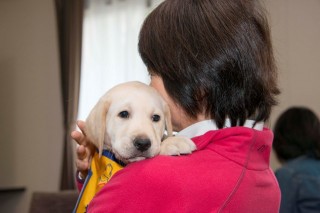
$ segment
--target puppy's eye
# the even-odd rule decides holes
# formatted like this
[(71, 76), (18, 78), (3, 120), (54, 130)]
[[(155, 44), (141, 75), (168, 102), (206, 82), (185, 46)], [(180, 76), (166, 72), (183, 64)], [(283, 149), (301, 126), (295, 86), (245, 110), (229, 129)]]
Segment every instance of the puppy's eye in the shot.
[(157, 122), (160, 121), (160, 116), (155, 114), (155, 115), (152, 116), (152, 120), (153, 122)]
[(127, 111), (122, 111), (117, 115), (121, 118), (129, 118), (129, 112)]

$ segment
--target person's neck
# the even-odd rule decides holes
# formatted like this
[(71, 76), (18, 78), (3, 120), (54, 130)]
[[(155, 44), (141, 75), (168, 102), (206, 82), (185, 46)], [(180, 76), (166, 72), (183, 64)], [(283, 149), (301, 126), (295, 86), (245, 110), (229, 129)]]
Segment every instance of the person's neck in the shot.
[(196, 123), (207, 120), (211, 120), (211, 118), (209, 118), (203, 115), (198, 115), (197, 118), (186, 117), (185, 119), (181, 119), (177, 125), (176, 123), (173, 127), (173, 131), (178, 132)]

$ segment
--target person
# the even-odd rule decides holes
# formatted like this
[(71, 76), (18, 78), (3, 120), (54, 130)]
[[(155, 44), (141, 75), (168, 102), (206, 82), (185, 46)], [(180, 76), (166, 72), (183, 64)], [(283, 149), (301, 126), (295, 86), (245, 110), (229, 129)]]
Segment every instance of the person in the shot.
[[(280, 201), (280, 190), (274, 174), (269, 165), (269, 160), (273, 137), (272, 131), (264, 126), (270, 115), (273, 106), (277, 104), (276, 97), (279, 93), (276, 68), (273, 52), (269, 27), (265, 11), (257, 0), (166, 0), (153, 10), (146, 18), (140, 31), (138, 47), (142, 59), (146, 66), (151, 78), (150, 86), (154, 87), (168, 103), (171, 111), (173, 127), (177, 134), (191, 138), (198, 148), (191, 155), (173, 156), (160, 156), (129, 164), (123, 169), (117, 172), (93, 199), (87, 208), (88, 212), (229, 212), (246, 213), (251, 212), (274, 213), (279, 211)], [(86, 173), (90, 153), (86, 137), (79, 131), (71, 133), (79, 145), (77, 152), (77, 166), (83, 177)], [(84, 123), (79, 121), (79, 128), (83, 128)]]
[(279, 183), (282, 195), (280, 209), (280, 213), (293, 213), (297, 212), (304, 213), (320, 212), (320, 128), (320, 123), (319, 119), (313, 111), (305, 107), (290, 107), (280, 115), (275, 124), (274, 131), (274, 137), (273, 148), (278, 159), (283, 165), (275, 173)]

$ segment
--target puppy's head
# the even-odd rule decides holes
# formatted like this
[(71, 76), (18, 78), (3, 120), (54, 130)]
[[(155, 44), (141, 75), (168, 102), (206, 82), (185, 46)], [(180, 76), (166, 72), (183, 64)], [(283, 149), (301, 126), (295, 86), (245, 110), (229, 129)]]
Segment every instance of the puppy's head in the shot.
[(160, 150), (160, 144), (166, 128), (169, 136), (172, 134), (171, 118), (169, 108), (166, 102), (160, 96), (155, 89), (145, 84), (138, 82), (128, 82), (116, 86), (107, 92), (98, 102), (92, 110), (86, 120), (86, 126), (85, 133), (90, 140), (98, 147), (100, 156), (103, 148), (111, 150), (117, 158), (125, 162), (130, 162), (152, 157), (158, 154)]

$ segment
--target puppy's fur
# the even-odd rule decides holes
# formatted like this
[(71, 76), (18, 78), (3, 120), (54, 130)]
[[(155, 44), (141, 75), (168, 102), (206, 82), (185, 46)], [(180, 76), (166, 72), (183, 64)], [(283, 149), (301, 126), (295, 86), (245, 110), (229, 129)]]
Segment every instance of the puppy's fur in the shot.
[[(168, 155), (177, 155), (190, 153), (197, 148), (194, 143), (188, 138), (176, 136), (172, 137), (172, 130), (170, 110), (166, 102), (161, 97), (156, 90), (149, 86), (140, 82), (127, 82), (114, 87), (101, 97), (90, 113), (86, 121), (85, 133), (90, 141), (98, 148), (100, 156), (103, 149), (107, 149), (113, 152), (116, 158), (126, 163), (136, 161), (155, 156), (159, 154)], [(167, 129), (167, 138), (164, 134)]]

